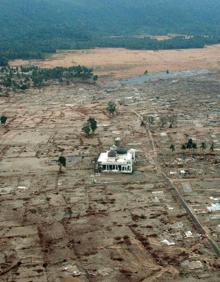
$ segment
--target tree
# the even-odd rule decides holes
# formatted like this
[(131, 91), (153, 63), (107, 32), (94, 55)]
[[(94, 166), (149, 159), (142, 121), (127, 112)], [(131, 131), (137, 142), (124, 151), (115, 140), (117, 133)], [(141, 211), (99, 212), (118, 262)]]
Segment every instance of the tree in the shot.
[(170, 115), (172, 116), (168, 116), (168, 122), (170, 123), (169, 128), (173, 128), (174, 124), (176, 124), (177, 118), (175, 115)]
[(29, 84), (23, 83), (22, 83), (19, 88), (24, 91), (25, 89), (26, 91), (29, 87)]
[(93, 77), (93, 81), (97, 81), (98, 79), (98, 75), (94, 75)]
[(5, 57), (0, 57), (0, 67), (3, 67), (8, 66), (8, 59)]
[(167, 121), (167, 117), (166, 116), (162, 116), (161, 118), (160, 116), (160, 127), (163, 128), (164, 128), (165, 124), (166, 126)]
[(66, 158), (64, 156), (60, 156), (58, 160), (59, 169), (59, 173), (62, 173), (62, 167), (66, 167)]
[(193, 143), (192, 146), (193, 149), (197, 149), (197, 144), (195, 143)]
[(10, 76), (9, 75), (5, 77), (2, 82), (2, 85), (6, 87), (6, 88), (10, 88), (12, 85), (12, 80)]
[(193, 147), (193, 142), (192, 138), (190, 138), (187, 143), (186, 146), (187, 149), (192, 149)]
[(142, 118), (140, 126), (143, 127), (146, 125), (143, 119)]
[(90, 124), (88, 122), (84, 123), (84, 124), (82, 128), (82, 131), (88, 136), (90, 134), (91, 130)]
[(206, 150), (207, 146), (205, 142), (202, 142), (201, 144), (201, 148), (203, 151)]
[(183, 144), (181, 147), (182, 150), (186, 150), (186, 144)]
[(32, 76), (33, 86), (39, 88), (43, 85), (43, 78), (39, 76), (35, 75)]
[(106, 109), (110, 115), (113, 115), (116, 111), (116, 103), (112, 101), (109, 101)]
[(188, 138), (188, 142), (182, 145), (181, 149), (182, 147), (182, 150), (190, 149), (188, 150), (192, 149), (193, 151), (197, 149), (197, 144), (194, 142), (193, 141), (191, 137), (189, 140)]
[(197, 144), (193, 142), (192, 145), (193, 152), (195, 152), (193, 151), (197, 149)]
[(214, 149), (214, 143), (213, 141), (210, 147), (210, 151), (212, 151), (213, 153)]
[(147, 119), (147, 121), (150, 126), (154, 124), (154, 117), (152, 116), (148, 116)]
[(97, 128), (97, 122), (94, 118), (90, 117), (84, 125), (83, 124), (82, 131), (88, 136), (91, 132), (93, 133)]
[(175, 150), (175, 146), (176, 145), (172, 144), (171, 143), (170, 148), (172, 151), (173, 153)]
[(154, 116), (150, 115), (148, 115), (144, 116), (144, 117), (141, 121), (141, 126), (146, 126), (151, 127), (149, 126), (154, 125), (155, 120)]
[(93, 133), (97, 128), (97, 122), (94, 118), (90, 117), (87, 122), (88, 122)]
[(3, 115), (3, 116), (0, 117), (1, 124), (5, 125), (7, 120), (7, 117)]

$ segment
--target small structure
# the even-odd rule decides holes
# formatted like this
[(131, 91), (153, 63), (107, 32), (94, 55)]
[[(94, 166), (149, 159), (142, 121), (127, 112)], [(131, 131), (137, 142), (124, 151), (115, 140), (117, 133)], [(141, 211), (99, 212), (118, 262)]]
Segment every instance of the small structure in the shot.
[(100, 172), (131, 173), (133, 172), (133, 164), (135, 161), (135, 150), (133, 149), (128, 150), (120, 146), (120, 138), (115, 139), (115, 145), (111, 146), (110, 150), (100, 154), (100, 155), (97, 162), (97, 170)]

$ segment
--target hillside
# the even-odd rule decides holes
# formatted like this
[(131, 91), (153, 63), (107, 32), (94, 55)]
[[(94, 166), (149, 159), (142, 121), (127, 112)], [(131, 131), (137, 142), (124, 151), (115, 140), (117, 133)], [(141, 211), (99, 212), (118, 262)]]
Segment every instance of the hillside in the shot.
[[(103, 47), (107, 46), (112, 47), (122, 47), (142, 49), (161, 49), (195, 47), (202, 47), (207, 43), (214, 43), (219, 42), (220, 34), (220, 27), (218, 23), (220, 22), (220, 2), (217, 0), (193, 0), (195, 1), (187, 0), (180, 1), (174, 0), (157, 0), (153, 1), (145, 0), (73, 0), (56, 0), (52, 1), (46, 0), (0, 0), (0, 36), (1, 40), (0, 45), (0, 54), (10, 58), (17, 58), (40, 57), (45, 53), (53, 52), (57, 49)], [(186, 42), (181, 38), (174, 39), (168, 42), (162, 43), (148, 38), (144, 38), (133, 40), (132, 36), (135, 34), (168, 34), (166, 33), (189, 34), (196, 36)], [(115, 35), (124, 37), (114, 38), (110, 37)], [(204, 35), (209, 36), (204, 38)]]

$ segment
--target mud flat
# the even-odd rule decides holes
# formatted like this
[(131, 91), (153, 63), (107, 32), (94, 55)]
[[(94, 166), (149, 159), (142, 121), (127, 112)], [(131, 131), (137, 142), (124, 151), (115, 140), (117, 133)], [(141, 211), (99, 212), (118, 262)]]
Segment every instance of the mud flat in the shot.
[(167, 70), (176, 71), (200, 69), (219, 70), (220, 68), (220, 45), (214, 45), (201, 49), (168, 50), (156, 51), (134, 50), (130, 50), (118, 48), (100, 48), (89, 50), (70, 51), (62, 52), (53, 55), (46, 60), (40, 61), (29, 61), (17, 60), (10, 63), (15, 66), (27, 63), (36, 64), (48, 68), (58, 66), (86, 65), (86, 66), (94, 68), (95, 72), (100, 75), (117, 77), (118, 78), (143, 75), (146, 70), (149, 72), (163, 72)]
[[(220, 260), (207, 238), (207, 234), (220, 246), (219, 208), (220, 198), (219, 186), (220, 182), (220, 119), (219, 104), (220, 74), (203, 74), (193, 77), (150, 81), (140, 84), (121, 85), (118, 81), (101, 81), (96, 84), (52, 85), (39, 90), (32, 89), (22, 94), (12, 94), (0, 100), (0, 112), (8, 116), (8, 125), (0, 127), (0, 202), (0, 280), (10, 282), (88, 282), (186, 281), (218, 281), (220, 274)], [(94, 163), (100, 153), (108, 148), (119, 135), (126, 147), (137, 149), (137, 161), (133, 175), (109, 174), (98, 174), (94, 172)], [(199, 219), (208, 234), (201, 233), (176, 197), (171, 186), (163, 174), (167, 175), (184, 198), (187, 204)], [(83, 123), (91, 115), (98, 121), (98, 128), (94, 135), (88, 138), (82, 134), (81, 129)], [(67, 167), (64, 173), (59, 174), (56, 161), (62, 150), (67, 159)], [(113, 117), (107, 115), (105, 109), (109, 100), (117, 101), (118, 114)], [(181, 145), (191, 137), (198, 145), (198, 150), (182, 150)], [(160, 124), (161, 116), (176, 115), (176, 122), (171, 129), (168, 124)], [(154, 122), (146, 127), (141, 125), (140, 117), (146, 118), (153, 115)], [(208, 148), (202, 151), (200, 147), (201, 142), (206, 142)], [(213, 141), (215, 145), (214, 152), (210, 152), (210, 145)], [(175, 152), (170, 151), (170, 144), (175, 144)]]

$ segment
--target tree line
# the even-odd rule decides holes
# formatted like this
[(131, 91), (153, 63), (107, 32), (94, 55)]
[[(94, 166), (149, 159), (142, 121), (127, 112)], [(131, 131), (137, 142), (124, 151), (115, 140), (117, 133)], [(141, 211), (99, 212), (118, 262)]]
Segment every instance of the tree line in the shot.
[(7, 61), (19, 58), (26, 59), (41, 59), (45, 58), (48, 54), (55, 53), (57, 49), (89, 49), (97, 47), (103, 47), (121, 48), (147, 50), (160, 50), (179, 49), (198, 48), (202, 48), (207, 45), (216, 44), (220, 43), (220, 36), (212, 35), (208, 36), (195, 36), (188, 38), (183, 37), (185, 36), (177, 36), (173, 38), (161, 41), (147, 37), (143, 38), (135, 38), (132, 36), (126, 36), (113, 38), (111, 37), (97, 37), (86, 39), (83, 41), (75, 39), (68, 39), (65, 43), (64, 39), (57, 39), (57, 41), (54, 45), (54, 41), (48, 40), (42, 46), (29, 42), (28, 46), (22, 43), (20, 48), (17, 47), (17, 43), (12, 43), (8, 48), (4, 48), (0, 44), (0, 66), (5, 66), (9, 62)]
[(25, 90), (31, 87), (40, 87), (46, 84), (47, 81), (55, 81), (67, 83), (76, 79), (80, 79), (81, 81), (85, 81), (89, 80), (93, 81), (97, 81), (98, 76), (93, 74), (93, 69), (82, 66), (62, 67), (58, 67), (47, 69), (40, 68), (37, 66), (30, 66), (12, 67), (6, 64), (6, 66), (0, 68), (0, 92), (11, 90), (15, 91), (18, 90)]
[[(204, 153), (206, 149), (207, 149), (208, 147), (210, 152), (214, 152), (215, 147), (214, 142), (211, 142), (211, 144), (207, 144), (206, 142), (201, 142), (200, 147), (195, 141), (194, 142), (192, 138), (189, 138), (187, 142), (181, 145), (181, 150), (185, 151), (189, 150), (187, 151), (194, 151), (200, 148)], [(176, 149), (176, 145), (175, 144), (171, 144), (170, 147), (170, 149), (173, 153)]]

